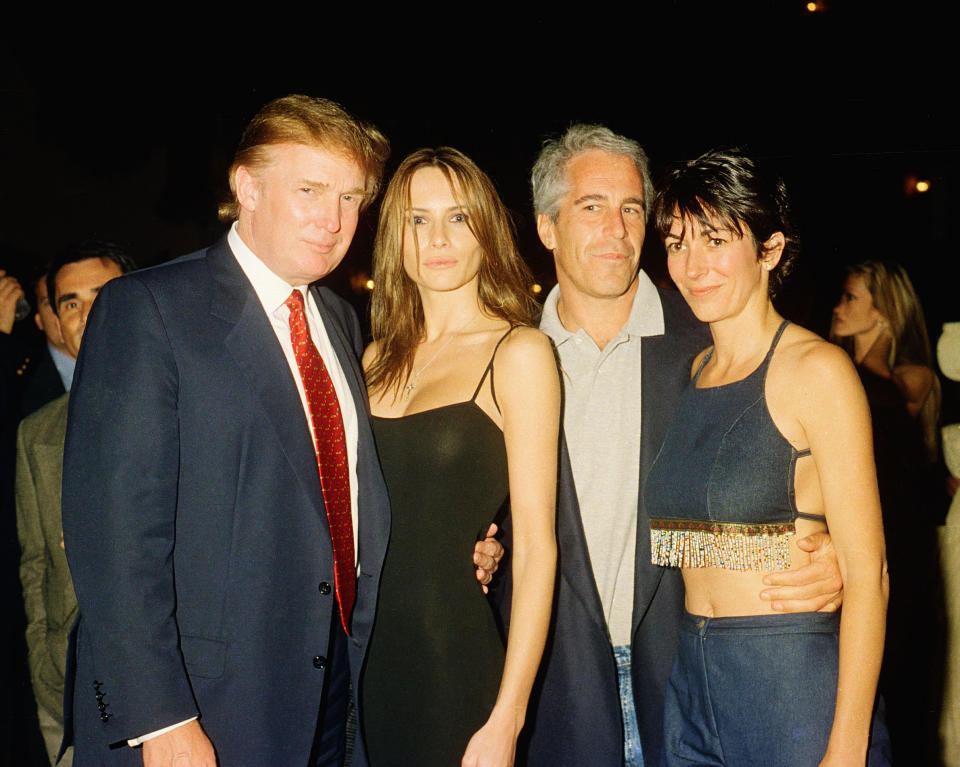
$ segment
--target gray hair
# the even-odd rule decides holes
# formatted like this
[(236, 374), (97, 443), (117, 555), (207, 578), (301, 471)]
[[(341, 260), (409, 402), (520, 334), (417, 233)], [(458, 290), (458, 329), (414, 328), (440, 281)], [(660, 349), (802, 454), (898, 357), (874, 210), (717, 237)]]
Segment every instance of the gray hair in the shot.
[(561, 138), (546, 140), (533, 167), (531, 181), (535, 215), (543, 214), (556, 222), (562, 198), (569, 190), (566, 177), (566, 165), (578, 155), (591, 150), (599, 150), (615, 155), (625, 156), (633, 161), (643, 181), (645, 214), (649, 218), (654, 196), (654, 189), (650, 176), (647, 155), (636, 141), (614, 133), (604, 126), (588, 124), (573, 124)]

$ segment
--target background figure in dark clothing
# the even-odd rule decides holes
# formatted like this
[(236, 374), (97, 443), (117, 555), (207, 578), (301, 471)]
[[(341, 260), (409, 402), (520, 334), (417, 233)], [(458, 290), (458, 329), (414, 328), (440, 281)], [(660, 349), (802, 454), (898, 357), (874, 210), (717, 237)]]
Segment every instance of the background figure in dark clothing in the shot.
[(0, 741), (5, 745), (0, 751), (0, 767), (8, 765), (30, 765), (34, 767), (45, 767), (45, 753), (36, 720), (33, 698), (30, 688), (24, 633), (25, 620), (17, 572), (19, 558), (14, 509), (14, 488), (15, 440), (26, 373), (30, 370), (33, 351), (28, 332), (33, 330), (22, 321), (15, 321), (18, 300), (26, 295), (17, 279), (0, 268), (0, 612), (3, 616), (3, 628), (0, 640), (7, 654), (0, 673), (0, 685), (4, 691), (0, 705)]
[(54, 309), (48, 296), (47, 271), (45, 270), (33, 280), (32, 287), (36, 310), (33, 317), (36, 326), (43, 334), (43, 338), (33, 355), (34, 359), (30, 369), (26, 372), (20, 406), (21, 417), (26, 417), (54, 399), (69, 391), (76, 359), (70, 355), (61, 339)]
[(941, 393), (919, 299), (906, 272), (898, 264), (868, 261), (849, 267), (841, 298), (834, 309), (831, 338), (846, 348), (854, 359), (870, 404), (874, 436), (874, 449), (887, 545), (890, 585), (886, 645), (879, 689), (886, 699), (888, 723), (895, 761), (939, 765), (937, 733), (943, 653), (942, 596), (937, 559), (936, 525), (942, 522), (947, 505), (939, 465), (939, 417)]

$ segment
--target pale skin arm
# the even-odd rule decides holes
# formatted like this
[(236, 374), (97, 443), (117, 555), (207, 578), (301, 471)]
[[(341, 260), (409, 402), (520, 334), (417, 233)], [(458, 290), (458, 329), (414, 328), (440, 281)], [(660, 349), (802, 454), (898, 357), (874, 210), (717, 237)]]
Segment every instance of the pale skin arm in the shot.
[(865, 763), (872, 712), (883, 649), (888, 586), (883, 531), (874, 462), (869, 409), (855, 370), (843, 351), (822, 343), (805, 354), (795, 381), (797, 387), (794, 398), (797, 419), (807, 436), (819, 477), (825, 512), (845, 588), (844, 608), (840, 626), (838, 688), (834, 719), (827, 751), (821, 765), (861, 765)]
[[(498, 530), (497, 525), (491, 523), (484, 539), (476, 543), (472, 558), (475, 569), (476, 578), (481, 585), (484, 593), (488, 593), (488, 586), (497, 570), (500, 562), (505, 552), (501, 543), (494, 537)], [(365, 372), (375, 358), (377, 350), (376, 341), (367, 346), (362, 357), (362, 365)]]
[(462, 760), (462, 767), (508, 767), (514, 763), (516, 742), (524, 723), (529, 696), (541, 659), (549, 623), (556, 565), (555, 506), (560, 396), (557, 367), (550, 343), (539, 331), (524, 329), (515, 331), (496, 355), (495, 386), (502, 413), (507, 456), (514, 538), (512, 561), (514, 580), (511, 621), (503, 674), (497, 700), (486, 724), (472, 736)]

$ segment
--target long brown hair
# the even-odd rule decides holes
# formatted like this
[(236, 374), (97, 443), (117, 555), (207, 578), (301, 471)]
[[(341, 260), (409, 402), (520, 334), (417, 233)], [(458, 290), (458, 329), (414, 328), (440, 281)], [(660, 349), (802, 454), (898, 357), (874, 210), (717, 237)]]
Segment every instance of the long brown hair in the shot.
[(533, 278), (517, 249), (514, 224), (489, 177), (466, 155), (450, 147), (418, 149), (402, 161), (386, 189), (381, 209), (373, 253), (373, 278), (375, 286), (371, 298), (371, 322), (373, 338), (377, 345), (377, 356), (366, 372), (369, 388), (399, 391), (411, 373), (417, 346), (424, 340), (424, 317), (419, 291), (404, 269), (403, 258), (404, 232), (409, 219), (411, 181), (417, 170), (427, 167), (437, 168), (444, 174), (458, 204), (467, 211), (467, 225), (482, 249), (483, 257), (478, 275), (478, 297), (483, 312), (512, 324), (533, 325), (540, 308), (529, 293)]

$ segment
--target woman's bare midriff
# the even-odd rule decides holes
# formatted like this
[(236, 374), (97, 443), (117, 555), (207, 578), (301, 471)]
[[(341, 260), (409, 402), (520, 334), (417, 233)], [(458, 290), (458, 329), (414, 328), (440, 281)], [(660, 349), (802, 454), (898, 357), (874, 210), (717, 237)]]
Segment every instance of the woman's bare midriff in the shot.
[[(762, 582), (765, 572), (749, 571), (737, 571), (710, 567), (706, 568), (683, 568), (682, 573), (686, 590), (685, 606), (688, 613), (708, 617), (729, 617), (775, 613), (771, 601), (760, 599), (760, 592), (768, 587)], [(791, 570), (795, 570), (808, 564), (811, 556), (796, 545), (797, 540), (813, 533), (826, 530), (826, 524), (799, 518), (796, 522), (796, 535), (790, 537)]]

